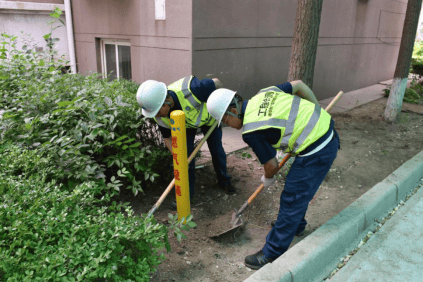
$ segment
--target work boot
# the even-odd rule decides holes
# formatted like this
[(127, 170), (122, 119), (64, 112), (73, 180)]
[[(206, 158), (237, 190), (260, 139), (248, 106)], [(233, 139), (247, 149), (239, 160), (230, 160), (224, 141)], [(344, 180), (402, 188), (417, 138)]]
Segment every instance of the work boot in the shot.
[(230, 184), (220, 184), (219, 182), (219, 186), (226, 191), (227, 194), (236, 194), (236, 190), (234, 186), (233, 185), (229, 183)]
[(269, 258), (268, 259), (261, 249), (260, 251), (252, 255), (245, 257), (245, 265), (250, 268), (253, 269), (257, 270), (259, 269), (266, 264), (271, 262), (274, 260)]
[[(305, 232), (305, 229), (301, 231), (296, 233), (295, 236), (303, 236)], [(276, 223), (276, 220), (272, 220), (271, 222), (271, 226), (274, 227)]]

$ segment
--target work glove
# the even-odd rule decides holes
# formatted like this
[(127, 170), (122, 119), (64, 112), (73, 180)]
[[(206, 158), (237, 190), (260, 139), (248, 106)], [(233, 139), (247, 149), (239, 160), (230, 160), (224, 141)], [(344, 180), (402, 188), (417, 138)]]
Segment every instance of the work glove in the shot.
[(275, 182), (276, 180), (274, 176), (271, 178), (266, 178), (264, 174), (261, 178), (261, 180), (264, 186), (264, 188), (268, 188), (272, 186)]

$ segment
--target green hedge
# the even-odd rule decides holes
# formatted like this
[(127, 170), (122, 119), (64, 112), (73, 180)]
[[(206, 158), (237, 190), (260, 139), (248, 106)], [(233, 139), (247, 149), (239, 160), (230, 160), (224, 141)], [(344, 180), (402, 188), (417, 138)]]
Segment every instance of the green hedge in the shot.
[(423, 45), (420, 41), (416, 41), (413, 48), (413, 52), (411, 62), (411, 67), (410, 72), (416, 74), (420, 76), (423, 76)]
[(28, 148), (37, 148), (42, 151), (54, 152), (52, 161), (62, 170), (59, 179), (64, 183), (70, 182), (93, 181), (105, 183), (107, 188), (119, 191), (123, 187), (130, 190), (136, 195), (144, 185), (153, 182), (171, 162), (170, 154), (162, 144), (156, 125), (147, 123), (141, 116), (141, 108), (136, 104), (135, 94), (139, 85), (135, 82), (123, 80), (108, 81), (96, 73), (87, 76), (68, 74), (63, 75), (57, 70), (58, 66), (31, 50), (21, 51), (14, 49), (16, 38), (3, 34), (0, 40), (4, 44), (0, 51), (0, 103), (5, 111), (0, 126), (1, 137), (5, 140), (11, 140)]
[(170, 249), (167, 237), (170, 229), (179, 241), (186, 236), (182, 231), (196, 226), (191, 217), (187, 218), (187, 224), (183, 226), (184, 217), (179, 222), (176, 215), (169, 215), (169, 226), (157, 224), (154, 217), (136, 216), (128, 204), (118, 204), (113, 201), (122, 189), (129, 189), (136, 195), (146, 185), (154, 185), (156, 177), (171, 164), (172, 158), (160, 139), (156, 125), (143, 118), (134, 96), (139, 84), (124, 80), (109, 81), (98, 74), (82, 75), (62, 74), (62, 63), (51, 59), (52, 52), (37, 53), (29, 46), (24, 46), (23, 50), (16, 50), (16, 36), (2, 34), (0, 38), (0, 109), (4, 110), (0, 125), (0, 281), (149, 281), (151, 274), (164, 258), (163, 252)]
[(0, 147), (0, 281), (92, 281), (96, 278), (111, 279), (106, 281), (148, 281), (151, 273), (164, 258), (161, 253), (167, 243), (167, 228), (155, 222), (154, 218), (147, 219), (134, 216), (132, 209), (126, 205), (124, 214), (120, 212), (121, 206), (115, 204), (109, 205), (107, 196), (100, 199), (95, 197), (103, 190), (92, 182), (85, 182), (69, 189), (49, 179), (61, 173), (51, 165), (52, 155), (42, 155), (36, 150), (26, 150), (13, 146)]

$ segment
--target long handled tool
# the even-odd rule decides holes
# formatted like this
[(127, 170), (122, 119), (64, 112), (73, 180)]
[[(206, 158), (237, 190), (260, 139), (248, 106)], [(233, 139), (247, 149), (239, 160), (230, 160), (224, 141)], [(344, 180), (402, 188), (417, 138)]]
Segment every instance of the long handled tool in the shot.
[[(158, 200), (150, 210), (147, 216), (148, 217), (150, 217), (157, 209), (162, 203), (174, 186), (175, 182), (175, 178), (173, 178), (173, 179), (168, 186), (161, 196)], [(188, 159), (188, 165), (195, 157), (195, 156), (205, 142), (211, 134), (216, 127), (218, 123), (216, 120), (211, 127), (209, 129), (206, 134), (191, 154)]]
[[(216, 235), (211, 236), (211, 238), (215, 238), (234, 230), (235, 230), (241, 227), (244, 223), (241, 217), (241, 215), (245, 210), (250, 205), (260, 192), (264, 189), (264, 185), (262, 183), (249, 198), (241, 207), (239, 210), (235, 210), (232, 214), (232, 217), (230, 223), (231, 227), (227, 230), (223, 232)], [(341, 97), (344, 94), (341, 90), (326, 108), (325, 110), (328, 111), (332, 108)], [(287, 154), (284, 158), (279, 164), (278, 167), (278, 172), (292, 155), (291, 154)]]

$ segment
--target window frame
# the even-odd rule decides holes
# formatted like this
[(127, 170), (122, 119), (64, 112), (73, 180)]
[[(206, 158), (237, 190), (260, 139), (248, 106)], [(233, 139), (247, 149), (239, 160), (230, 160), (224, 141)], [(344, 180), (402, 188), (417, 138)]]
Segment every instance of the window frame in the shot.
[[(119, 63), (119, 50), (118, 46), (127, 46), (131, 47), (130, 40), (118, 39), (102, 39), (101, 38), (100, 43), (101, 63), (102, 75), (105, 79), (108, 75), (106, 60), (106, 44), (113, 45), (115, 46), (116, 66), (116, 77), (118, 80), (122, 77), (120, 76)], [(132, 77), (132, 68), (131, 70), (131, 79)]]

